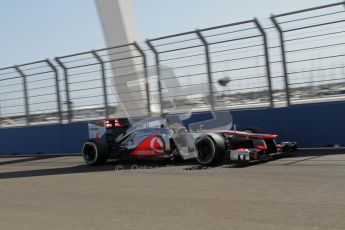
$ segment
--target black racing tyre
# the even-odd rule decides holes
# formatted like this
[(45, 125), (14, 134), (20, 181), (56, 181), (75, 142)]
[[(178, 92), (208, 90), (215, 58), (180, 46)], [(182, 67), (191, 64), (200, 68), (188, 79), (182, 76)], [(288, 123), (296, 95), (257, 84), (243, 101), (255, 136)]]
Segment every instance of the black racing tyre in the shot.
[(263, 129), (259, 127), (250, 127), (246, 128), (242, 130), (243, 132), (254, 133), (264, 133)]
[(196, 158), (199, 163), (206, 166), (213, 166), (217, 165), (221, 162), (223, 161), (225, 155), (226, 147), (225, 142), (223, 136), (222, 136), (218, 134), (209, 134), (198, 137), (195, 143), (196, 148), (197, 150), (197, 154)]
[(109, 150), (106, 142), (102, 139), (89, 139), (89, 140), (85, 142), (83, 146), (82, 151), (83, 158), (86, 164), (92, 166), (101, 165), (106, 163), (109, 157)]

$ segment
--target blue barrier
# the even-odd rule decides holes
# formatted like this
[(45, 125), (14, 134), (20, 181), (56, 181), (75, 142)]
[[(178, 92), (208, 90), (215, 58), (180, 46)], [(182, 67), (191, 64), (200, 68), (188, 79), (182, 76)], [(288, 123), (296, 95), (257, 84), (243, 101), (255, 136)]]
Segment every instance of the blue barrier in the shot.
[[(300, 147), (323, 147), (330, 144), (339, 144), (345, 147), (345, 139), (342, 135), (345, 128), (345, 102), (334, 102), (330, 103), (322, 103), (297, 105), (281, 108), (274, 108), (252, 109), (235, 111), (231, 111), (234, 121), (238, 130), (248, 127), (255, 126), (262, 127), (266, 133), (279, 133), (279, 141), (288, 140), (297, 141)], [(87, 122), (81, 122), (79, 123), (57, 125), (47, 125), (16, 128), (4, 128), (0, 129), (0, 155), (19, 154), (38, 154), (79, 153), (83, 143), (88, 137), (88, 127)], [(185, 125), (198, 121), (212, 118), (210, 111), (209, 112), (194, 113), (191, 118), (185, 121)]]
[[(342, 134), (345, 129), (345, 102), (328, 102), (326, 103), (321, 103), (296, 105), (280, 108), (268, 108), (231, 111), (232, 116), (238, 130), (254, 126), (263, 128), (264, 131), (268, 133), (276, 133), (280, 135), (278, 141), (297, 141), (300, 148), (301, 147), (324, 147), (328, 145), (338, 144), (345, 147), (345, 139)], [(192, 114), (191, 118), (186, 121), (185, 125), (212, 117), (210, 112)]]
[(86, 122), (80, 123), (49, 125), (34, 126), (30, 127), (10, 128), (4, 128), (0, 129), (0, 155), (12, 155), (49, 154), (72, 153), (79, 153), (83, 142), (88, 138), (88, 126)]

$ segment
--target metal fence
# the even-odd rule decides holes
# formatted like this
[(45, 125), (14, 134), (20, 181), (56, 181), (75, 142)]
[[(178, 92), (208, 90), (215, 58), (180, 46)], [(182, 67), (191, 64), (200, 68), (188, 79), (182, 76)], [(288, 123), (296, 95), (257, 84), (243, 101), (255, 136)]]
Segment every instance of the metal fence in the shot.
[(146, 58), (145, 54), (135, 42), (130, 44), (103, 49), (54, 58), (63, 71), (65, 87), (67, 121), (83, 120), (98, 117), (102, 118), (112, 116), (129, 116), (134, 111), (143, 115), (147, 114), (149, 110), (150, 100), (147, 78)]
[[(244, 104), (253, 103), (254, 97), (250, 100), (250, 94), (260, 95), (258, 99), (261, 103), (265, 103), (272, 106), (270, 72), (270, 68), (268, 56), (267, 40), (265, 32), (257, 20), (252, 20), (192, 31), (148, 40), (147, 43), (155, 55), (156, 71), (158, 77), (161, 84), (160, 99), (162, 107), (162, 112), (169, 111), (167, 112), (185, 110), (191, 106), (197, 107), (199, 109), (208, 105), (211, 109), (238, 106)], [(163, 89), (167, 89), (165, 93)], [(172, 72), (175, 74), (168, 74)]]
[(0, 85), (1, 91), (0, 108), (1, 120), (0, 124), (3, 126), (13, 126), (27, 124), (25, 125), (44, 122), (62, 122), (61, 104), (59, 84), (57, 69), (48, 59), (36, 62), (19, 65), (12, 67), (0, 69)]
[(345, 36), (345, 12), (344, 10), (345, 2), (341, 2), (322, 6), (271, 16), (273, 24), (279, 34), (279, 40), (281, 52), (281, 60), (283, 71), (287, 104), (300, 103), (307, 100), (311, 100), (318, 101), (333, 97), (342, 96), (345, 92), (345, 44), (344, 40)]
[(107, 117), (144, 116), (152, 113), (198, 111), (213, 109), (259, 107), (268, 107), (324, 100), (342, 100), (345, 93), (345, 25), (345, 2), (338, 3), (271, 16), (269, 23), (261, 23), (256, 19), (196, 30), (148, 40), (144, 43), (134, 43), (59, 57), (52, 60), (44, 60), (0, 69), (0, 126), (27, 125), (45, 123), (64, 123), (76, 121), (98, 119)]

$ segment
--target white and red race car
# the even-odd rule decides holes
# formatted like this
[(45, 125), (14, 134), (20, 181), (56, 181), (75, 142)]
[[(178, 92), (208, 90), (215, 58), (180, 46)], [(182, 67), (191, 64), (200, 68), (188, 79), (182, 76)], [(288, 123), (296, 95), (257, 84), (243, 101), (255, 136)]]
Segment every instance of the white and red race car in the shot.
[(297, 151), (297, 144), (294, 142), (283, 142), (279, 144), (276, 143), (277, 134), (262, 134), (258, 128), (248, 128), (242, 131), (230, 130), (203, 130), (191, 131), (180, 125), (175, 123), (169, 123), (169, 119), (163, 120), (160, 118), (131, 126), (128, 119), (106, 119), (104, 123), (104, 133), (86, 141), (82, 148), (82, 153), (85, 163), (92, 166), (103, 164), (109, 159), (113, 158), (120, 159), (152, 159), (163, 158), (172, 159), (176, 158), (189, 159), (194, 158), (201, 164), (207, 166), (212, 166), (220, 164), (226, 156), (229, 160), (244, 162), (264, 160), (268, 160), (274, 155), (282, 154)]

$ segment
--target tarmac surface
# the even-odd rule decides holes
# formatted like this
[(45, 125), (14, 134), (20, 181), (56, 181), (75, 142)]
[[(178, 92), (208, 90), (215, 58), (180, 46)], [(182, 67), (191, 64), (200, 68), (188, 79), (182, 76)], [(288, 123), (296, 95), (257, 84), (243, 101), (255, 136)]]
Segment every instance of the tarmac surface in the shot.
[(180, 162), (173, 165), (162, 162), (111, 162), (104, 166), (94, 168), (85, 166), (80, 156), (66, 156), (0, 157), (0, 229), (8, 230), (15, 229), (33, 229), (37, 230), (58, 229), (138, 229), (142, 230), (189, 229), (261, 229), (266, 230), (275, 229), (338, 229), (345, 230), (345, 150), (328, 152), (322, 151), (311, 151), (295, 154), (268, 162), (245, 165), (237, 165), (229, 163), (213, 168), (203, 168), (192, 162)]

